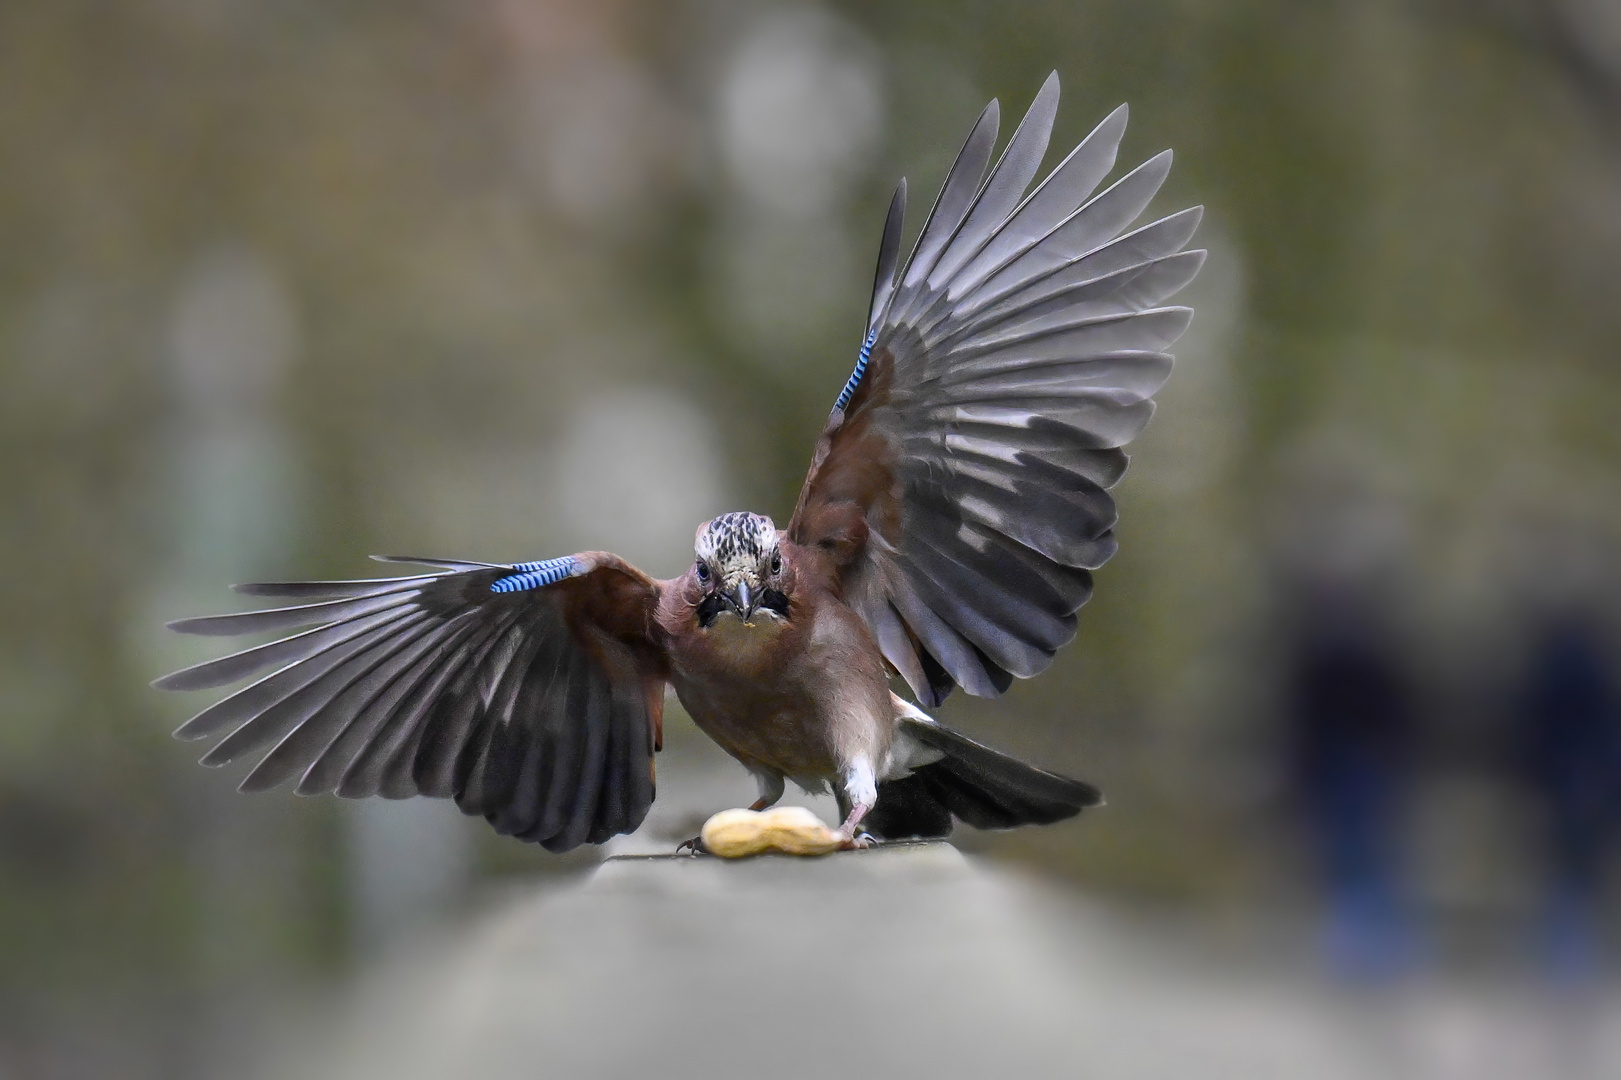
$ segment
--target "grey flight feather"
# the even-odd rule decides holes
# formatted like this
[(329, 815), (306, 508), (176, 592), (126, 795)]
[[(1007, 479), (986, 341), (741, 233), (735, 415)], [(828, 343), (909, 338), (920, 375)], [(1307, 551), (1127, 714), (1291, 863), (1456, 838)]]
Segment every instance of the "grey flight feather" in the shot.
[(984, 109), (951, 168), (901, 275), (901, 289), (910, 289), (924, 281), (966, 217), (980, 189), (999, 128), (999, 103), (993, 99)]
[(952, 279), (968, 260), (976, 256), (995, 235), (994, 231), (1018, 206), (1026, 190), (1037, 173), (1047, 150), (1058, 104), (1059, 86), (1057, 72), (1052, 72), (1041, 88), (1008, 144), (955, 238), (928, 275), (931, 287)]
[[(168, 675), (155, 684), (166, 689), (200, 689), (262, 676), (194, 716), (175, 733), (179, 738), (219, 738), (201, 762), (219, 766), (263, 752), (240, 787), (257, 792), (294, 780), (299, 794), (417, 796), (453, 797), (465, 812), (485, 816), (498, 829), (560, 851), (638, 827), (652, 800), (653, 730), (646, 671), (627, 643), (595, 627), (590, 611), (574, 605), (567, 616), (562, 597), (579, 573), (530, 589), (495, 591), (519, 566), (413, 558), (397, 560), (444, 568), (433, 574), (366, 581), (249, 584), (237, 590), (251, 595), (336, 598), (291, 607), (178, 621), (173, 627), (184, 632), (235, 635), (313, 626), (305, 631)], [(653, 582), (643, 577), (631, 603), (646, 606), (657, 596)], [(586, 575), (615, 573), (574, 557), (568, 565)]]
[(880, 243), (880, 252), (876, 270), (868, 323), (869, 330), (875, 327), (894, 288), (901, 241), (901, 235), (907, 198), (907, 181), (903, 178), (899, 183), (892, 197)]
[[(986, 174), (999, 113), (994, 101), (979, 118), (946, 179), (896, 288), (883, 273), (897, 226), (891, 209), (873, 299), (872, 366), (850, 398), (845, 424), (863, 421), (893, 448), (889, 463), (898, 496), (875, 490), (872, 499), (897, 498), (897, 510), (870, 520), (898, 522), (847, 571), (846, 593), (918, 700), (932, 706), (954, 683), (977, 695), (999, 694), (1011, 678), (1041, 672), (1074, 631), (1074, 612), (1091, 593), (1091, 572), (1114, 553), (1114, 503), (1108, 491), (1125, 469), (1124, 447), (1153, 416), (1153, 397), (1172, 371), (1168, 349), (1187, 328), (1193, 311), (1163, 302), (1191, 282), (1205, 253), (1184, 250), (1201, 216), (1198, 207), (1131, 229), (1169, 173), (1171, 152), (1155, 155), (1098, 192), (1113, 166), (1129, 114), (1121, 105), (1030, 191), (1057, 111), (1058, 83), (1049, 77), (995, 166)], [(872, 372), (882, 363), (890, 369), (881, 384)]]

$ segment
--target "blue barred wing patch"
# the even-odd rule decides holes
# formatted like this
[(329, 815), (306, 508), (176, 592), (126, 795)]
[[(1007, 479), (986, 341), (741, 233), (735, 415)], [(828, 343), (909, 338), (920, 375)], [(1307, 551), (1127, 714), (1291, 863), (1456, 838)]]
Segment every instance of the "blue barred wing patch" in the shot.
[(512, 568), (516, 572), (495, 581), (490, 587), (492, 592), (503, 593), (521, 591), (549, 586), (576, 574), (580, 567), (580, 561), (572, 555), (548, 560), (514, 564)]
[(836, 402), (835, 409), (844, 411), (862, 379), (869, 363), (871, 350), (875, 342), (878, 331), (875, 327), (868, 335), (859, 352), (856, 366)]

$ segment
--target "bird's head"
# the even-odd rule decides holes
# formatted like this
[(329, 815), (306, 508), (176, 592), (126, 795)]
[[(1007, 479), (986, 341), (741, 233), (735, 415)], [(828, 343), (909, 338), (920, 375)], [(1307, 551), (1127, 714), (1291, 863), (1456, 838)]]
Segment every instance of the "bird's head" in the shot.
[(731, 612), (745, 623), (751, 623), (758, 613), (775, 620), (788, 618), (787, 571), (778, 531), (770, 518), (744, 511), (719, 516), (699, 527), (695, 544), (696, 559), (691, 573), (702, 596), (697, 608), (700, 625), (708, 627), (724, 612)]

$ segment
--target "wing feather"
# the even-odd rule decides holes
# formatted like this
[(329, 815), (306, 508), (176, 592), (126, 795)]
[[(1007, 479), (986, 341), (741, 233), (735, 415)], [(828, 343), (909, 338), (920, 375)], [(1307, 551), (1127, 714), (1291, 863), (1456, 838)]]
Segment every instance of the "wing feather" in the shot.
[(1196, 249), (1120, 269), (1102, 277), (1085, 280), (1023, 303), (1026, 294), (1021, 295), (1021, 306), (1006, 308), (964, 320), (945, 345), (983, 339), (993, 332), (1000, 335), (1056, 328), (1115, 317), (1129, 316), (1147, 312), (1185, 287), (1202, 267), (1205, 253)]
[(301, 776), (321, 753), (429, 647), (443, 627), (433, 625), (427, 616), (393, 636), (386, 645), (369, 651), (365, 664), (350, 663), (345, 686), (314, 707), (302, 721), (296, 722), (244, 779), (239, 790), (251, 792), (269, 789), (296, 776)]
[(419, 646), (415, 656), (375, 697), (365, 703), (334, 737), (308, 764), (295, 789), (301, 795), (336, 793), (345, 773), (357, 760), (364, 749), (377, 738), (412, 692), (446, 663), (448, 654), (477, 636), (478, 629), (468, 612), (447, 624)]
[(987, 245), (954, 279), (960, 283), (954, 295), (961, 295), (978, 286), (993, 272), (1040, 242), (1081, 205), (1113, 168), (1129, 113), (1123, 104), (1102, 121), (1053, 171), (1001, 226)]
[(984, 188), (951, 244), (942, 255), (928, 278), (932, 288), (950, 279), (995, 236), (1001, 225), (1018, 206), (1039, 168), (1047, 149), (1056, 113), (1059, 94), (1057, 71), (1049, 75), (986, 181)]
[(347, 762), (333, 792), (341, 798), (359, 798), (380, 795), (393, 766), (410, 746), (413, 751), (427, 716), (443, 695), (464, 699), (469, 672), (476, 669), (506, 635), (513, 632), (520, 612), (512, 611), (503, 619), (478, 622), (454, 651), (448, 650), (437, 666), (426, 670), (387, 713), (367, 725), (367, 737), (357, 746), (346, 750)]
[[(986, 697), (1044, 669), (1075, 633), (1075, 613), (1092, 594), (1092, 571), (1114, 554), (1116, 509), (1109, 491), (1126, 468), (1125, 446), (1152, 418), (1154, 396), (1172, 372), (1170, 348), (1190, 324), (1192, 309), (1164, 304), (1196, 276), (1205, 253), (1186, 249), (1202, 213), (1195, 207), (1133, 229), (1168, 174), (1173, 154), (1160, 152), (1105, 187), (1128, 119), (1124, 105), (1108, 116), (1028, 194), (1050, 136), (1059, 94), (1056, 75), (1048, 79), (987, 176), (999, 107), (993, 101), (973, 127), (896, 286), (893, 282), (900, 198), (890, 208), (861, 359), (829, 417), (788, 532), (793, 542), (837, 553), (845, 596), (870, 627), (886, 659), (925, 704), (935, 704), (955, 685)], [(852, 503), (866, 528), (850, 526)]]
[(896, 188), (886, 218), (880, 246), (880, 253), (876, 269), (872, 301), (869, 310), (868, 329), (875, 328), (894, 291), (903, 222), (907, 198), (907, 183), (903, 177)]
[[(383, 628), (325, 655), (326, 663), (306, 662), (292, 669), (301, 676), (293, 687), (267, 707), (246, 718), (202, 758), (202, 764), (220, 767), (278, 741), (369, 671), (372, 665), (391, 655), (393, 649), (414, 630), (422, 627), (429, 617), (421, 613), (406, 613)], [(298, 669), (313, 666), (314, 672), (306, 673)]]
[(204, 764), (222, 765), (265, 750), (243, 781), (243, 791), (261, 791), (296, 778), (298, 792), (397, 798), (418, 795), (454, 798), (465, 812), (485, 816), (496, 829), (560, 851), (637, 827), (651, 802), (654, 729), (667, 671), (652, 617), (661, 585), (606, 553), (590, 552), (544, 563), (505, 565), (414, 558), (407, 561), (441, 568), (434, 573), (368, 581), (258, 583), (239, 587), (247, 595), (284, 596), (318, 602), (181, 621), (174, 628), (188, 633), (235, 634), (310, 629), (166, 676), (155, 684), (166, 689), (214, 688), (270, 671), (192, 717), (176, 734), (187, 739), (224, 735), (203, 757)]
[(914, 290), (925, 281), (948, 244), (956, 235), (977, 197), (999, 126), (999, 103), (993, 99), (984, 109), (949, 172), (901, 277), (901, 288)]

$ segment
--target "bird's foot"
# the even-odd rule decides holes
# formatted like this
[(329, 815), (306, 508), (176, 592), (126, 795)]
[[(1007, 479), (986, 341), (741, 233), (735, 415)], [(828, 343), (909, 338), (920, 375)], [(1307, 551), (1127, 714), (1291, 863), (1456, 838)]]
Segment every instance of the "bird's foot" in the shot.
[(841, 828), (834, 833), (838, 840), (840, 850), (862, 850), (877, 846), (880, 842), (876, 837), (864, 830), (859, 829), (849, 832)]
[(674, 854), (678, 855), (685, 854), (695, 857), (701, 854), (708, 854), (700, 834), (680, 843), (675, 850)]

